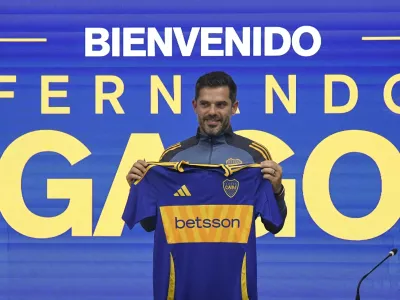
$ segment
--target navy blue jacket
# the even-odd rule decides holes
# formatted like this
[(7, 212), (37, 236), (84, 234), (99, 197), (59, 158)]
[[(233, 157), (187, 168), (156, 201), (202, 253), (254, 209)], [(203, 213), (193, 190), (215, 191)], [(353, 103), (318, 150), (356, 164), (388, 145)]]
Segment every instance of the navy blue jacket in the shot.
[[(264, 146), (249, 139), (233, 133), (231, 126), (222, 134), (215, 137), (211, 137), (201, 134), (199, 128), (196, 135), (169, 147), (163, 152), (160, 158), (160, 162), (174, 162), (184, 160), (191, 163), (204, 164), (231, 164), (242, 163), (246, 164), (255, 163), (260, 163), (266, 160), (272, 160), (270, 153)], [(285, 191), (284, 186), (279, 194), (275, 194), (282, 217), (286, 220), (287, 211), (286, 204), (284, 199)], [(151, 231), (155, 230), (156, 222), (156, 217), (150, 217), (139, 222), (146, 231)], [(267, 230), (269, 230), (267, 222), (263, 222)]]

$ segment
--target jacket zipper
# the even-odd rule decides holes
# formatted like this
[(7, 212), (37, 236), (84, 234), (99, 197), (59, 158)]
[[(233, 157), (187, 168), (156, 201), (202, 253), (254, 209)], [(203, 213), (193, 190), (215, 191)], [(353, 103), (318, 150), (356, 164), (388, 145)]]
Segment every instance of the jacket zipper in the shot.
[(210, 146), (210, 151), (209, 160), (209, 164), (211, 164), (211, 160), (213, 149), (212, 138), (209, 138)]

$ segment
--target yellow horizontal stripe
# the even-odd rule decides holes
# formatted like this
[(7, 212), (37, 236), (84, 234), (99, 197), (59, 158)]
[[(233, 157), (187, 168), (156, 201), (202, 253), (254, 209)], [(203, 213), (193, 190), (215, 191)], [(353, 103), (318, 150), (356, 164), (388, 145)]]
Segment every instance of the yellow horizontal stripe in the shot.
[(192, 163), (194, 164), (188, 163), (183, 163), (190, 166), (196, 166), (210, 168), (220, 167), (223, 165), (219, 164), (208, 164)]
[(168, 244), (185, 243), (211, 242), (234, 243), (247, 243), (252, 224), (253, 216), (253, 206), (249, 205), (185, 205), (183, 206), (164, 206), (160, 207), (161, 217), (166, 235)]
[[(3, 98), (7, 99), (14, 98), (14, 92), (12, 91), (0, 91), (0, 99), (4, 99)], [(4, 82), (3, 80), (2, 82)]]
[(230, 166), (231, 172), (232, 174), (243, 169), (248, 168), (260, 168), (260, 164), (254, 163), (252, 164), (250, 164), (238, 166)]
[(198, 164), (193, 163), (193, 164), (186, 161), (180, 161), (177, 167), (177, 171), (184, 172), (184, 165), (197, 167), (212, 168), (221, 168), (225, 171), (224, 176), (228, 176), (232, 174), (231, 173), (230, 165), (220, 164)]
[[(146, 174), (148, 170), (152, 167), (157, 166), (162, 166), (172, 168), (181, 172), (184, 172), (184, 165), (191, 166), (207, 167), (214, 168), (222, 168), (224, 171), (224, 176), (228, 177), (234, 173), (245, 168), (253, 168), (260, 167), (260, 164), (257, 163), (233, 165), (217, 164), (192, 164), (188, 162), (184, 161), (178, 162), (147, 162), (148, 166), (145, 173)], [(267, 160), (265, 153), (255, 146), (250, 146), (261, 154)], [(139, 183), (141, 179), (135, 181), (135, 184)], [(187, 194), (190, 195), (190, 192)]]

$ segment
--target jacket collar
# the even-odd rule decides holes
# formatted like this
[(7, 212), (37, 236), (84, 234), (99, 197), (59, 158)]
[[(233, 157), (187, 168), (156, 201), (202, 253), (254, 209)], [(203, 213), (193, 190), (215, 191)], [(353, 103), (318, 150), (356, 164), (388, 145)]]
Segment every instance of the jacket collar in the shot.
[(228, 138), (233, 136), (233, 131), (231, 125), (226, 129), (226, 130), (219, 135), (217, 136), (213, 136), (211, 137), (202, 133), (201, 132), (199, 126), (197, 129), (196, 138), (199, 140), (203, 140), (214, 141), (218, 142), (219, 141), (223, 141), (223, 142)]

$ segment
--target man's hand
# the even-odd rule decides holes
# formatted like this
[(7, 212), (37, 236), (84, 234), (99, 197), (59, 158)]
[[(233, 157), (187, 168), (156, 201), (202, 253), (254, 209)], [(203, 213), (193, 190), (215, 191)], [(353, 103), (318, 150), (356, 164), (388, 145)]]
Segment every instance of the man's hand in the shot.
[(146, 171), (147, 163), (146, 161), (142, 160), (138, 160), (132, 167), (126, 177), (126, 179), (129, 185), (131, 185), (134, 180), (136, 180), (141, 179)]
[(276, 163), (275, 162), (270, 160), (266, 160), (266, 161), (261, 162), (260, 167), (261, 165), (261, 171), (264, 175), (262, 176), (266, 179), (270, 180), (271, 183), (273, 187), (274, 193), (277, 194), (281, 192), (282, 186), (282, 170), (281, 166)]

